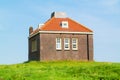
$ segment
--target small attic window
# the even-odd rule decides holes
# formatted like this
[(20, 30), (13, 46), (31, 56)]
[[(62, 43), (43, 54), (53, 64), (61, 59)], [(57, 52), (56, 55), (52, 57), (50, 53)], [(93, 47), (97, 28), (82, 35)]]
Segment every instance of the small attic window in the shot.
[(68, 21), (62, 21), (61, 26), (63, 28), (68, 28)]

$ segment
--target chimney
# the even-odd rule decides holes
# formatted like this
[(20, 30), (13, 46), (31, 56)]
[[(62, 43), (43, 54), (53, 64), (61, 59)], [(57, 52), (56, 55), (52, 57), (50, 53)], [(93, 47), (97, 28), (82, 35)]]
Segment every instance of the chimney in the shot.
[(66, 18), (67, 16), (65, 12), (53, 12), (51, 15), (51, 19), (52, 17), (59, 18)]
[(30, 35), (33, 31), (33, 27), (31, 25), (29, 28), (29, 33)]
[(38, 28), (40, 29), (43, 25), (44, 27), (44, 24), (38, 24)]

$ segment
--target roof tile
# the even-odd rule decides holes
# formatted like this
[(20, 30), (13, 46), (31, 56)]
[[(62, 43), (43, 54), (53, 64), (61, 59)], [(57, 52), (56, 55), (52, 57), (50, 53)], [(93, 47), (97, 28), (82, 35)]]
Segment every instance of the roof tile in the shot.
[[(57, 18), (53, 17), (47, 21), (42, 27), (39, 28), (41, 29), (38, 28), (31, 33), (33, 34), (41, 30), (42, 31), (63, 31), (76, 32), (93, 32), (93, 31), (86, 27), (73, 20), (69, 18)], [(60, 24), (61, 24), (62, 21), (68, 21), (68, 28), (62, 28)]]

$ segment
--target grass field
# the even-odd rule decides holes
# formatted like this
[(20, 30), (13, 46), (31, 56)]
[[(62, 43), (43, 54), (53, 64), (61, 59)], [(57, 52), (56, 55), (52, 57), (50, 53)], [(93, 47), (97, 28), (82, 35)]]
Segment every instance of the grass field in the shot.
[(18, 64), (10, 65), (0, 65), (0, 80), (120, 80), (120, 63), (115, 63), (99, 62), (87, 62), (71, 61), (65, 61), (49, 62), (41, 62), (33, 61), (31, 62)]

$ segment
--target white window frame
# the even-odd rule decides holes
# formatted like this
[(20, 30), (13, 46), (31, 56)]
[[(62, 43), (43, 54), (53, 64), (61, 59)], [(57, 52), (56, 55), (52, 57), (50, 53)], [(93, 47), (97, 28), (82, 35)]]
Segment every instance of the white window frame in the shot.
[(37, 40), (35, 39), (36, 40), (32, 40), (31, 44), (31, 48), (32, 52), (38, 51), (37, 50)]
[[(78, 38), (72, 38), (72, 50), (78, 50)], [(77, 48), (74, 48), (74, 44), (76, 47)], [(75, 42), (73, 41), (76, 40)]]
[[(56, 50), (61, 50), (62, 49), (62, 45), (61, 38), (57, 38), (56, 39)], [(58, 43), (58, 39), (60, 40)]]
[[(64, 38), (64, 50), (70, 50), (70, 38)], [(69, 48), (66, 48), (66, 44), (68, 47)], [(68, 42), (65, 41), (68, 40)]]
[(68, 28), (68, 21), (62, 21), (61, 25), (63, 29), (64, 28)]

